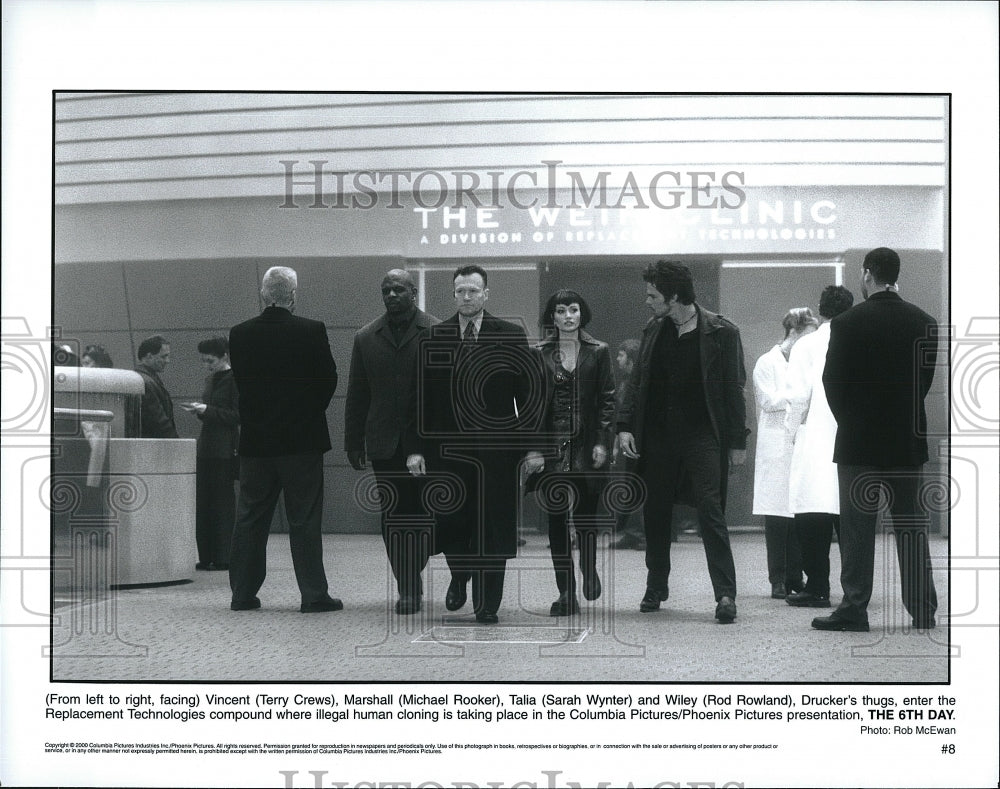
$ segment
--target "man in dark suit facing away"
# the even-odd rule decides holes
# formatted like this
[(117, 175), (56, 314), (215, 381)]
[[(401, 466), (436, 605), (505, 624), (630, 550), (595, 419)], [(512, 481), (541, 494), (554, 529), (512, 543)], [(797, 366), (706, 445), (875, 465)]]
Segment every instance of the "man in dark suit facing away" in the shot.
[(924, 400), (930, 388), (936, 362), (937, 324), (931, 316), (899, 297), (897, 282), (901, 261), (895, 251), (882, 247), (867, 253), (862, 266), (862, 291), (866, 300), (833, 319), (823, 379), (826, 396), (838, 424), (833, 459), (837, 464), (839, 481), (843, 602), (830, 616), (813, 619), (812, 626), (820, 630), (869, 631), (867, 608), (872, 594), (877, 513), (880, 490), (887, 492), (900, 572), (903, 602), (916, 629), (934, 628), (937, 602), (928, 547), (928, 517), (919, 504), (921, 468), (928, 458)]
[(420, 513), (420, 483), (407, 471), (404, 432), (416, 417), (416, 384), (419, 342), (439, 320), (417, 308), (417, 288), (410, 273), (399, 268), (387, 271), (381, 285), (381, 294), (387, 312), (359, 330), (354, 339), (345, 409), (345, 448), (349, 462), (354, 469), (363, 470), (370, 459), (382, 496), (382, 533), (399, 596), (395, 606), (396, 614), (407, 615), (420, 611), (422, 594), (421, 573), (428, 560), (430, 536), (415, 525)]
[(300, 612), (307, 613), (341, 610), (342, 601), (330, 597), (322, 558), (323, 454), (331, 449), (326, 411), (336, 388), (337, 374), (323, 322), (293, 316), (297, 285), (296, 271), (286, 267), (270, 267), (263, 277), (261, 295), (265, 308), (261, 315), (233, 327), (230, 333), (230, 360), (238, 390), (241, 433), (239, 445), (240, 465), (240, 492), (230, 561), (231, 609), (239, 611), (260, 608), (260, 601), (256, 596), (265, 579), (267, 539), (278, 495), (284, 492), (293, 565), (301, 596)]
[(485, 312), (484, 306), (489, 294), (486, 271), (472, 264), (458, 269), (453, 278), (457, 313), (431, 329), (431, 336), (420, 345), (421, 376), (416, 430), (408, 431), (407, 467), (416, 476), (439, 473), (457, 483), (456, 497), (437, 513), (435, 550), (444, 551), (452, 576), (445, 600), (447, 610), (459, 610), (467, 601), (467, 585), (472, 581), (473, 606), (477, 623), (496, 624), (503, 593), (506, 561), (516, 555), (520, 463), (528, 451), (527, 469), (536, 470), (544, 466), (544, 458), (532, 442), (536, 442), (542, 413), (541, 380), (530, 353), (524, 329)]

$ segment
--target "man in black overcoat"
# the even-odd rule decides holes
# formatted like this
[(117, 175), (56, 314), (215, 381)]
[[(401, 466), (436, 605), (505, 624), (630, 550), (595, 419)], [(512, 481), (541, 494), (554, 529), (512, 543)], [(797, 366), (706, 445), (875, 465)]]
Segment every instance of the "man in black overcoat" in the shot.
[(919, 502), (922, 466), (928, 459), (924, 400), (932, 383), (937, 355), (937, 324), (930, 315), (899, 297), (897, 282), (901, 261), (895, 251), (882, 247), (867, 253), (862, 266), (862, 291), (866, 300), (833, 319), (823, 378), (825, 393), (838, 426), (833, 459), (837, 463), (840, 492), (841, 547), (843, 602), (830, 616), (813, 619), (812, 626), (820, 630), (869, 631), (867, 608), (872, 594), (877, 514), (881, 490), (887, 493), (899, 565), (903, 603), (916, 629), (934, 628), (937, 602), (927, 542), (929, 519)]
[(736, 618), (736, 573), (724, 512), (726, 482), (730, 466), (743, 465), (746, 457), (746, 440), (744, 388), (746, 377), (739, 329), (731, 322), (697, 304), (690, 271), (680, 262), (662, 260), (650, 265), (644, 274), (647, 305), (653, 314), (644, 331), (638, 360), (628, 380), (618, 420), (620, 448), (627, 458), (635, 459), (647, 487), (644, 515), (647, 575), (646, 590), (638, 608), (645, 613), (656, 611), (669, 594), (671, 520), (673, 504), (681, 499), (682, 481), (685, 477), (698, 517), (716, 603), (715, 618), (721, 623), (731, 623)]
[(230, 359), (239, 394), (240, 434), (240, 492), (230, 561), (231, 609), (248, 610), (261, 607), (257, 595), (266, 575), (266, 543), (278, 496), (283, 491), (293, 565), (301, 597), (300, 612), (309, 613), (341, 610), (341, 601), (330, 597), (323, 563), (321, 529), (324, 487), (323, 454), (331, 449), (326, 411), (336, 388), (337, 374), (324, 323), (293, 315), (297, 285), (296, 271), (286, 267), (270, 267), (263, 277), (261, 295), (265, 308), (261, 315), (233, 327), (230, 333)]
[(420, 575), (428, 560), (430, 537), (418, 524), (422, 513), (420, 481), (409, 474), (406, 464), (405, 431), (416, 418), (416, 385), (419, 343), (439, 321), (416, 306), (417, 287), (410, 273), (400, 268), (388, 271), (381, 283), (381, 294), (387, 312), (360, 329), (354, 339), (345, 409), (345, 449), (350, 465), (357, 470), (363, 470), (370, 459), (382, 496), (382, 531), (390, 566), (400, 595), (394, 608), (398, 614), (413, 614), (421, 609), (422, 586)]
[(496, 624), (503, 591), (506, 561), (516, 555), (520, 463), (529, 449), (528, 470), (539, 470), (545, 462), (536, 445), (543, 407), (540, 373), (528, 347), (524, 329), (494, 316), (483, 309), (489, 294), (486, 272), (478, 266), (466, 266), (455, 271), (453, 284), (458, 313), (434, 327), (420, 348), (421, 376), (416, 426), (409, 434), (408, 468), (416, 475), (439, 475), (457, 487), (450, 501), (438, 501), (436, 547), (444, 552), (452, 575), (445, 602), (448, 610), (459, 610), (467, 601), (467, 585), (472, 581), (473, 605), (478, 623)]

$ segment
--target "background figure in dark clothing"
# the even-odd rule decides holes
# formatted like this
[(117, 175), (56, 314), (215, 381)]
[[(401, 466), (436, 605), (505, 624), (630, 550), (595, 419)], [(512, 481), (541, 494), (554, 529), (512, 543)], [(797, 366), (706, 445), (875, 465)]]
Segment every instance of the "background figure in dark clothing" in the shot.
[(297, 293), (297, 273), (289, 267), (271, 267), (264, 275), (260, 296), (266, 307), (261, 315), (236, 326), (230, 331), (230, 357), (239, 394), (240, 434), (240, 492), (230, 560), (231, 610), (243, 611), (261, 607), (257, 594), (265, 579), (267, 540), (278, 496), (283, 492), (293, 566), (301, 597), (300, 610), (303, 614), (342, 610), (341, 600), (329, 597), (322, 552), (323, 454), (331, 449), (326, 412), (337, 386), (337, 374), (324, 323), (292, 315)]
[(381, 284), (381, 294), (387, 312), (359, 330), (354, 339), (345, 409), (345, 448), (350, 465), (356, 470), (366, 469), (366, 459), (370, 460), (379, 486), (383, 493), (381, 526), (387, 554), (399, 595), (395, 608), (397, 614), (413, 614), (421, 609), (422, 588), (421, 575), (429, 556), (431, 535), (416, 523), (423, 512), (420, 499), (423, 482), (410, 475), (406, 466), (405, 430), (416, 419), (416, 395), (419, 342), (439, 320), (416, 307), (417, 288), (410, 273), (399, 268), (387, 272)]
[[(540, 380), (523, 328), (493, 316), (483, 309), (489, 295), (486, 271), (477, 265), (459, 268), (454, 275), (454, 293), (458, 312), (433, 328), (421, 348), (422, 386), (419, 393), (417, 429), (408, 432), (408, 468), (415, 476), (441, 471), (460, 486), (454, 508), (436, 515), (436, 547), (445, 553), (452, 579), (445, 599), (447, 610), (458, 610), (465, 604), (470, 579), (476, 620), (484, 624), (498, 623), (507, 559), (516, 556), (520, 463), (537, 440), (541, 410)], [(537, 450), (524, 462), (528, 471), (540, 469), (545, 461)]]
[(788, 593), (800, 591), (803, 587), (800, 550), (795, 533), (793, 516), (789, 508), (788, 488), (792, 455), (794, 444), (786, 429), (788, 359), (793, 347), (800, 338), (816, 330), (818, 322), (809, 308), (796, 308), (787, 312), (782, 321), (785, 336), (781, 342), (758, 359), (753, 372), (753, 382), (758, 413), (753, 506), (752, 514), (764, 516), (768, 575), (772, 598), (784, 600)]
[(548, 514), (550, 549), (559, 597), (550, 607), (550, 616), (568, 616), (579, 612), (570, 542), (570, 517), (577, 535), (584, 596), (587, 600), (596, 600), (603, 592), (596, 564), (600, 531), (610, 531), (611, 524), (599, 512), (598, 504), (607, 476), (612, 445), (615, 388), (609, 347), (582, 330), (592, 318), (590, 308), (579, 294), (571, 290), (559, 290), (549, 298), (540, 321), (545, 339), (535, 347), (543, 374), (545, 414), (544, 427), (547, 443), (545, 468), (537, 482), (540, 505)]
[(94, 344), (96, 345), (87, 345), (81, 357), (81, 366), (85, 367), (100, 368), (113, 368), (113, 363), (110, 356), (103, 346)]
[(899, 297), (897, 282), (900, 268), (899, 254), (887, 247), (869, 251), (862, 265), (862, 291), (866, 300), (833, 320), (823, 379), (828, 402), (838, 424), (833, 458), (838, 469), (841, 513), (842, 602), (832, 615), (813, 619), (812, 627), (823, 630), (868, 631), (867, 607), (872, 596), (876, 523), (881, 493), (887, 494), (898, 559), (903, 603), (917, 629), (935, 628), (937, 601), (928, 546), (929, 517), (920, 499), (922, 465), (928, 460), (927, 423), (924, 402), (932, 383), (937, 355), (937, 324), (931, 316)]
[(141, 341), (137, 353), (139, 364), (135, 369), (143, 379), (145, 390), (141, 398), (141, 417), (140, 438), (178, 438), (174, 419), (172, 400), (160, 377), (170, 361), (170, 345), (164, 336), (156, 335)]
[(830, 333), (830, 319), (850, 308), (854, 297), (844, 286), (830, 285), (822, 291), (819, 304), (821, 323), (818, 329), (795, 344), (789, 358), (786, 393), (788, 401), (786, 427), (790, 440), (794, 443), (789, 478), (789, 508), (792, 513), (806, 581), (803, 590), (786, 595), (786, 604), (798, 607), (830, 607), (830, 552), (833, 534), (839, 532), (840, 499), (836, 468), (832, 461), (836, 424), (826, 399), (822, 379)]
[(660, 260), (645, 270), (646, 304), (654, 314), (644, 330), (639, 361), (628, 383), (618, 426), (621, 452), (637, 461), (647, 487), (645, 511), (647, 582), (639, 611), (656, 611), (669, 594), (671, 514), (679, 490), (682, 469), (687, 478), (696, 507), (716, 602), (715, 618), (725, 624), (736, 618), (736, 581), (734, 564), (723, 508), (725, 481), (729, 466), (743, 465), (746, 457), (746, 440), (744, 386), (746, 378), (739, 330), (729, 321), (697, 305), (690, 271), (681, 263)]
[(198, 347), (202, 363), (208, 373), (202, 400), (180, 405), (184, 410), (195, 415), (202, 423), (197, 445), (197, 484), (196, 539), (199, 559), (196, 570), (228, 570), (235, 513), (234, 481), (238, 476), (238, 461), (236, 455), (239, 433), (238, 394), (230, 364), (228, 340), (224, 337), (214, 337), (199, 342)]
[[(646, 551), (646, 544), (641, 512), (620, 512), (615, 514), (615, 535), (617, 539), (610, 545), (614, 549), (630, 549)], [(619, 345), (616, 358), (618, 372), (615, 392), (616, 414), (621, 412), (627, 381), (638, 359), (641, 342), (636, 339), (626, 339)], [(613, 473), (617, 475), (635, 474), (636, 462), (621, 453), (617, 433), (614, 438), (613, 461)], [(676, 536), (672, 534), (672, 539), (676, 542)]]

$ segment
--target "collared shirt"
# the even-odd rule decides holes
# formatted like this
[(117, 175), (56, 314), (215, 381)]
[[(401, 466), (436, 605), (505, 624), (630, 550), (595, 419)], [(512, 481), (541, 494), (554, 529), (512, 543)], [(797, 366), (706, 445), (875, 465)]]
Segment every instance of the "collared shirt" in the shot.
[[(481, 326), (483, 318), (483, 312), (481, 312), (471, 321), (474, 325), (475, 338), (477, 339), (481, 332)], [(459, 314), (460, 336), (464, 338), (465, 334), (466, 328), (470, 322), (470, 319)]]

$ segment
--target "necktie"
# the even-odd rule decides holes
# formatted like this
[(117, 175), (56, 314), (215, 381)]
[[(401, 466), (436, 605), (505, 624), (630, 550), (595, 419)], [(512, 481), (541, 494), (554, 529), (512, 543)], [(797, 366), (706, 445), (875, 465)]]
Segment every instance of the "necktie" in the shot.
[(466, 326), (463, 336), (463, 342), (476, 342), (475, 325), (473, 321), (469, 321)]

